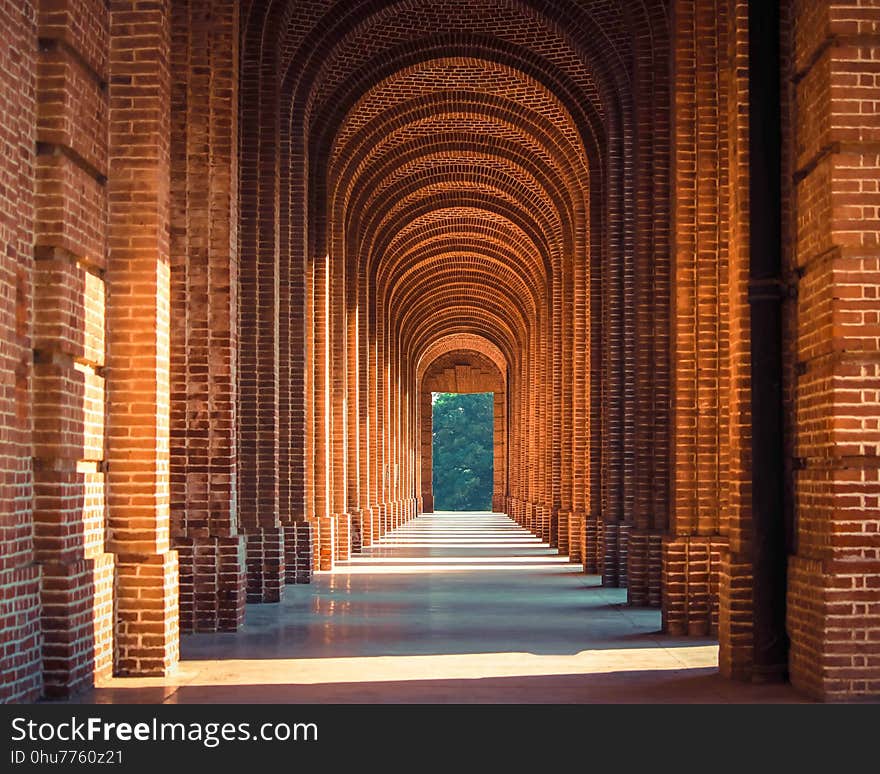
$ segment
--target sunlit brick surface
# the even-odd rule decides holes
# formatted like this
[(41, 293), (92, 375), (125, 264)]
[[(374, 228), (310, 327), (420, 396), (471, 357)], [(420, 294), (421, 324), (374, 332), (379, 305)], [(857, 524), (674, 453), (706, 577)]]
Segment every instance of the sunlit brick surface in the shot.
[(182, 633), (234, 632), (246, 624), (246, 604), (283, 603), (287, 588), (354, 561), (432, 507), (431, 391), (494, 392), (494, 509), (549, 545), (572, 572), (599, 576), (632, 606), (657, 608), (668, 634), (718, 637), (720, 673), (746, 681), (755, 676), (755, 599), (766, 590), (756, 572), (754, 532), (770, 517), (791, 522), (787, 581), (790, 680), (803, 692), (827, 700), (880, 693), (880, 358), (880, 1), (783, 0), (780, 4), (782, 144), (782, 353), (784, 514), (753, 513), (753, 414), (753, 351), (766, 332), (752, 329), (751, 181), (761, 153), (750, 154), (750, 4), (744, 0), (239, 0), (0, 0), (0, 477), (0, 700), (68, 697), (110, 674), (166, 676), (176, 668)]

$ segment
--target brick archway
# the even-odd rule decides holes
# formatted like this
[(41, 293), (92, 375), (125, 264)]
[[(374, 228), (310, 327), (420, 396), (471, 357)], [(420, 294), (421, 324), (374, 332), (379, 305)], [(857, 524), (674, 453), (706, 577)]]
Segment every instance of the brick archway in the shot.
[[(418, 426), (420, 439), (420, 464), (418, 472), (420, 497), (419, 512), (434, 512), (434, 502), (432, 483), (433, 459), (431, 395), (435, 392), (474, 393), (493, 393), (493, 474), (492, 511), (502, 512), (506, 509), (508, 453), (507, 404), (508, 399), (506, 374), (508, 369), (501, 370), (492, 355), (500, 354), (497, 349), (477, 337), (449, 337), (422, 357), (419, 366), (419, 407)], [(467, 345), (481, 347), (473, 350)]]
[(861, 651), (877, 631), (878, 542), (877, 179), (875, 97), (876, 2), (697, 0), (157, 0), (17, 1), (0, 20), (7, 47), (0, 70), (5, 156), (0, 162), (0, 363), (10, 379), (0, 401), (0, 511), (4, 515), (0, 623), (20, 658), (2, 669), (2, 700), (69, 695), (106, 673), (166, 675), (178, 660), (180, 632), (236, 631), (247, 604), (280, 601), (287, 585), (333, 567), (425, 508), (424, 394), (460, 367), (468, 383), (501, 385), (505, 447), (493, 504), (637, 604), (660, 607), (667, 633), (719, 637), (721, 673), (743, 680), (786, 671), (802, 690), (825, 699), (878, 693), (878, 663)]

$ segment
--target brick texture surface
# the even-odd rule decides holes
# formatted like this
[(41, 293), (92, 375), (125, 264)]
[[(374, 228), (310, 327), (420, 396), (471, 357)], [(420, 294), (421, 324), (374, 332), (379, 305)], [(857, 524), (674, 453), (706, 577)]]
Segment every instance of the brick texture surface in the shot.
[(116, 599), (116, 666), (118, 673), (163, 675), (175, 666), (179, 656), (178, 560), (170, 545), (169, 500), (169, 346), (170, 300), (169, 230), (170, 210), (170, 2), (144, 4), (130, 0), (115, 0), (110, 4), (108, 217), (108, 289), (111, 300), (107, 312), (107, 433), (108, 545), (117, 558)]
[[(0, 628), (3, 632), (0, 701), (69, 696), (107, 674), (164, 675), (175, 667), (181, 632), (238, 630), (248, 603), (278, 602), (286, 584), (306, 584), (433, 505), (430, 392), (494, 392), (494, 505), (609, 586), (627, 587), (629, 604), (661, 607), (664, 629), (678, 636), (718, 636), (720, 672), (739, 680), (752, 677), (751, 344), (749, 305), (749, 4), (743, 0), (542, 0), (240, 0), (0, 0), (0, 372)], [(784, 284), (792, 290), (783, 306), (786, 509), (795, 516), (787, 585), (791, 681), (810, 696), (831, 700), (880, 694), (880, 467), (880, 214), (880, 5), (877, 0), (787, 0), (781, 4)]]
[(832, 699), (877, 694), (880, 687), (878, 576), (880, 572), (880, 476), (877, 463), (880, 398), (878, 375), (880, 272), (878, 124), (875, 97), (880, 47), (880, 4), (868, 1), (845, 3), (793, 3), (792, 37), (794, 96), (792, 108), (793, 183), (796, 218), (790, 261), (799, 278), (797, 306), (794, 318), (793, 453), (799, 461), (795, 482), (796, 555), (790, 558), (788, 586), (788, 626), (791, 639), (791, 682), (817, 698)]

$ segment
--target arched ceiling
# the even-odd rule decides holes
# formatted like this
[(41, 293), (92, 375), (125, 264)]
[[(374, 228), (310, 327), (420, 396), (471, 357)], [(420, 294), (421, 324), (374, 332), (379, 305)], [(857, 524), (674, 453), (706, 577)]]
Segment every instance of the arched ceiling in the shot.
[(273, 0), (264, 8), (255, 0), (244, 9), (247, 38), (276, 69), (261, 71), (278, 89), (282, 145), (289, 150), (281, 164), (297, 165), (307, 186), (309, 246), (344, 269), (349, 306), (370, 303), (372, 330), (381, 330), (403, 358), (411, 359), (442, 338), (466, 331), (493, 343), (509, 362), (519, 361), (554, 324), (552, 310), (560, 305), (577, 267), (588, 265), (604, 234), (603, 211), (613, 209), (604, 180), (620, 171), (633, 118), (635, 68), (652, 64), (639, 58), (665, 21), (665, 7), (657, 0), (371, 0)]

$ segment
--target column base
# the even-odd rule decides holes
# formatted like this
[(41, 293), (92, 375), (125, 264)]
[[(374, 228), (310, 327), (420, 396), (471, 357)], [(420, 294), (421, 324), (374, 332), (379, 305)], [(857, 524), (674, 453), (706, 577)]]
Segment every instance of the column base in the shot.
[(361, 550), (372, 545), (374, 541), (373, 530), (374, 521), (373, 508), (367, 507), (361, 511)]
[(591, 516), (585, 519), (584, 525), (582, 554), (585, 574), (601, 574), (601, 558), (604, 554), (602, 543), (602, 529), (603, 523), (600, 517)]
[(373, 543), (375, 543), (379, 541), (384, 533), (384, 524), (383, 505), (379, 504), (372, 507), (371, 508)]
[(753, 569), (750, 555), (736, 554), (729, 550), (723, 550), (721, 558), (719, 597), (719, 672), (729, 679), (750, 680), (758, 676), (754, 674), (753, 639)]
[(228, 537), (175, 538), (173, 547), (178, 553), (180, 581), (179, 603), (180, 611), (180, 630), (185, 633), (229, 631), (236, 631), (243, 625), (246, 599), (246, 543), (243, 535)]
[(662, 599), (662, 547), (663, 533), (659, 531), (634, 529), (629, 533), (627, 574), (628, 604), (637, 607), (649, 607), (660, 608)]
[(602, 523), (601, 532), (601, 545), (600, 570), (603, 586), (615, 588), (626, 588), (628, 579), (628, 544), (630, 529), (630, 525), (622, 522)]
[(392, 517), (392, 507), (390, 503), (382, 503), (380, 507), (380, 536), (384, 536), (386, 534), (393, 528), (391, 523)]
[(306, 520), (297, 522), (293, 525), (296, 535), (296, 541), (295, 562), (293, 578), (293, 582), (297, 584), (309, 584), (312, 580), (314, 564), (313, 559), (314, 553), (314, 531), (313, 524)]
[(350, 513), (341, 513), (339, 514), (334, 514), (336, 528), (334, 548), (335, 549), (333, 563), (349, 560), (352, 547), (351, 534), (352, 519)]
[(42, 620), (43, 690), (45, 696), (51, 698), (67, 698), (94, 685), (95, 679), (111, 675), (113, 670), (114, 626), (113, 604), (115, 555), (103, 553), (98, 556), (68, 563), (42, 564)]
[(559, 554), (566, 556), (570, 554), (570, 520), (571, 516), (570, 512), (560, 510), (557, 514), (557, 545)]
[(557, 508), (545, 508), (545, 519), (547, 536), (546, 541), (551, 548), (558, 548), (559, 532), (559, 512)]
[(880, 560), (843, 559), (836, 561), (792, 556), (789, 560), (787, 603), (787, 627), (791, 642), (789, 657), (789, 674), (791, 682), (797, 689), (812, 697), (826, 701), (838, 701), (880, 696), (880, 661), (870, 648), (876, 648), (876, 633), (880, 628), (880, 610), (875, 603), (876, 591), (880, 586)]
[(722, 554), (728, 547), (727, 539), (720, 536), (690, 536), (680, 537), (668, 536), (663, 538), (662, 579), (663, 597), (661, 606), (663, 632), (678, 636), (718, 636), (720, 575)]
[(41, 641), (41, 604), (40, 600), (41, 568), (33, 564), (0, 572), (0, 587), (4, 588), (0, 599), (0, 629), (3, 633), (0, 663), (0, 703), (28, 703), (36, 701), (42, 693)]
[(248, 603), (266, 603), (279, 602), (282, 598), (285, 579), (285, 561), (284, 528), (273, 527), (246, 531), (246, 598)]
[(312, 550), (311, 565), (313, 572), (318, 571), (320, 564), (321, 527), (320, 520), (317, 516), (312, 516), (307, 518), (311, 526), (312, 546)]
[(336, 545), (336, 518), (332, 515), (322, 515), (318, 517), (319, 533), (319, 557), (317, 569), (321, 571), (330, 571), (333, 569)]
[(352, 509), (350, 512), (350, 554), (360, 554), (363, 544), (363, 511), (359, 509)]
[(286, 585), (311, 583), (313, 562), (312, 525), (309, 521), (304, 520), (290, 523), (283, 527), (284, 537), (284, 569)]
[(179, 584), (178, 559), (176, 551), (168, 551), (161, 554), (138, 556), (116, 554), (116, 674), (124, 676), (167, 676), (179, 661)]
[(569, 562), (579, 564), (583, 563), (583, 534), (585, 517), (583, 513), (574, 512), (568, 515), (568, 550)]
[(535, 505), (533, 509), (534, 513), (534, 532), (541, 541), (546, 542), (548, 530), (547, 521), (547, 516), (543, 507), (539, 505)]

